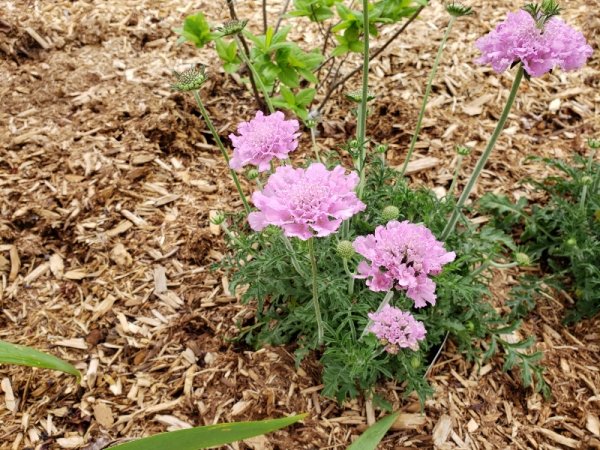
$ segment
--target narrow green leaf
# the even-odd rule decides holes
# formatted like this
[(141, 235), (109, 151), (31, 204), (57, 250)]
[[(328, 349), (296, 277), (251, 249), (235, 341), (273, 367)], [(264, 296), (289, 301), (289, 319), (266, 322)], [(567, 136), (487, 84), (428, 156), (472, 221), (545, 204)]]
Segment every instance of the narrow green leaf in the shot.
[(81, 374), (74, 366), (56, 357), (39, 351), (29, 347), (9, 343), (4, 341), (0, 341), (0, 364), (11, 364), (50, 369), (59, 371), (76, 376), (78, 382), (81, 378)]
[(305, 418), (306, 414), (270, 420), (251, 422), (227, 423), (200, 427), (163, 433), (112, 447), (111, 450), (139, 450), (158, 449), (181, 450), (196, 450), (223, 445), (272, 432), (290, 425)]
[(397, 412), (387, 416), (377, 422), (366, 430), (347, 450), (375, 450), (377, 446), (381, 441), (389, 429), (399, 416), (400, 412)]

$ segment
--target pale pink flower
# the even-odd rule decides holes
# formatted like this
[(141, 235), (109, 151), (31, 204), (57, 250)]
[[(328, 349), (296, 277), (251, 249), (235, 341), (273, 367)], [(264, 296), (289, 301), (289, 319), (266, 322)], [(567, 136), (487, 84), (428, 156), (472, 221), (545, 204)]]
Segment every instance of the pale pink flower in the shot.
[(440, 273), (443, 265), (454, 260), (456, 256), (454, 252), (447, 252), (429, 229), (423, 225), (417, 225), (407, 222), (390, 221), (384, 226), (378, 226), (373, 234), (356, 238), (353, 244), (356, 251), (367, 259), (359, 264), (357, 278), (367, 278), (367, 285), (373, 291), (387, 291), (393, 288), (406, 291), (406, 295), (414, 301), (415, 307), (419, 308), (430, 304), (434, 305), (436, 300), (435, 289), (436, 285), (428, 276)]
[(413, 317), (409, 312), (405, 312), (389, 305), (385, 305), (379, 312), (369, 313), (368, 316), (372, 323), (367, 330), (374, 334), (385, 345), (388, 352), (393, 354), (397, 353), (398, 348), (409, 348), (413, 350), (418, 350), (419, 345), (419, 341), (425, 339), (426, 331), (424, 324)]
[(266, 116), (259, 110), (254, 118), (248, 122), (243, 122), (238, 125), (239, 136), (231, 133), (229, 137), (233, 143), (234, 151), (230, 164), (231, 168), (238, 170), (247, 165), (253, 165), (258, 166), (258, 172), (267, 171), (273, 158), (286, 159), (289, 153), (297, 148), (299, 124), (297, 120), (285, 120), (284, 114), (278, 111), (270, 115)]
[(286, 236), (306, 240), (314, 236), (324, 237), (335, 232), (344, 220), (365, 209), (366, 205), (359, 200), (354, 190), (359, 182), (359, 177), (354, 171), (347, 175), (343, 167), (338, 166), (328, 171), (323, 164), (313, 163), (306, 169), (281, 166), (269, 178), (263, 190), (255, 192), (251, 199), (259, 211), (249, 214), (248, 221), (253, 230), (259, 231), (269, 225), (274, 225), (282, 228)]
[(523, 10), (513, 13), (509, 13), (505, 21), (499, 24), (493, 31), (477, 40), (476, 45), (483, 55), (476, 61), (481, 64), (489, 63), (496, 72), (503, 72), (516, 62), (522, 62), (527, 73), (534, 77), (538, 77), (558, 66), (565, 70), (574, 70), (583, 66), (592, 53), (592, 48), (587, 44), (583, 35), (568, 25), (560, 18), (553, 17), (540, 29), (531, 14)]

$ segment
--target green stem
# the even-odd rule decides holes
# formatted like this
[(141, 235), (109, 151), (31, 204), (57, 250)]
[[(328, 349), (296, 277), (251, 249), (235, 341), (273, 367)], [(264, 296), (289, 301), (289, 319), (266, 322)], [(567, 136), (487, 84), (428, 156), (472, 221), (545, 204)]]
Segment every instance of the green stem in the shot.
[(354, 275), (349, 269), (347, 261), (344, 257), (342, 260), (344, 269), (349, 278), (348, 292), (350, 296), (352, 296), (354, 292)]
[(362, 194), (364, 187), (365, 176), (364, 172), (364, 168), (366, 157), (366, 126), (367, 114), (368, 92), (369, 56), (369, 0), (363, 0), (363, 28), (364, 38), (363, 55), (362, 78), (362, 96), (358, 115), (357, 134), (357, 142), (359, 146), (359, 153), (358, 168), (360, 179), (358, 190), (358, 197), (362, 199)]
[[(229, 163), (230, 159), (223, 143), (209, 116), (208, 112), (204, 106), (200, 96), (198, 90), (192, 90), (193, 94), (204, 120), (212, 134), (218, 146), (221, 151), (227, 165), (229, 167)], [(232, 177), (242, 201), (247, 214), (250, 214), (250, 207), (243, 191), (238, 177), (236, 173), (233, 169), (229, 168)]]
[(463, 207), (477, 181), (479, 176), (485, 165), (504, 127), (518, 91), (519, 86), (524, 75), (524, 70), (522, 64), (520, 64), (508, 98), (505, 107), (487, 146), (480, 158), (462, 193), (452, 214), (441, 235), (441, 240), (445, 240), (453, 231), (460, 216)]
[(312, 272), (312, 284), (313, 304), (315, 311), (315, 315), (317, 326), (317, 344), (320, 345), (322, 344), (324, 336), (324, 327), (320, 307), (318, 296), (317, 275), (317, 263), (314, 248), (314, 238), (310, 238), (308, 241), (309, 255), (310, 253)]
[(285, 234), (281, 234), (282, 242), (283, 240), (284, 245), (290, 254), (292, 265), (296, 271), (300, 276), (304, 278), (306, 276), (305, 272), (301, 268), (296, 256), (296, 253), (293, 247), (291, 242)]
[(448, 192), (446, 196), (448, 199), (452, 197), (455, 186), (457, 184), (459, 175), (460, 175), (460, 170), (462, 166), (462, 162), (464, 157), (462, 155), (458, 155), (456, 166), (451, 184), (449, 188)]
[(310, 127), (310, 131), (313, 148), (317, 162), (321, 163), (318, 146), (316, 140), (316, 136), (315, 127)]
[(430, 74), (427, 83), (423, 101), (418, 117), (415, 131), (413, 135), (405, 161), (400, 172), (400, 176), (403, 177), (407, 169), (410, 160), (415, 148), (418, 139), (427, 105), (429, 96), (431, 92), (433, 81), (436, 75), (443, 51), (447, 40), (456, 19), (456, 17), (452, 16), (446, 30), (440, 45)]
[[(588, 185), (584, 185), (581, 192), (579, 201), (580, 209), (583, 210), (585, 209), (585, 205), (588, 189)], [(586, 165), (587, 172), (591, 173), (591, 172), (593, 161), (595, 154), (595, 150), (592, 149), (588, 157), (587, 167)]]
[[(269, 111), (271, 114), (275, 111), (272, 104), (270, 96), (260, 76), (251, 62), (248, 56), (241, 50), (239, 53), (242, 60), (246, 65), (249, 69), (255, 82), (259, 88), (262, 92)], [(241, 46), (240, 38), (236, 34), (235, 38), (237, 42), (238, 46)]]

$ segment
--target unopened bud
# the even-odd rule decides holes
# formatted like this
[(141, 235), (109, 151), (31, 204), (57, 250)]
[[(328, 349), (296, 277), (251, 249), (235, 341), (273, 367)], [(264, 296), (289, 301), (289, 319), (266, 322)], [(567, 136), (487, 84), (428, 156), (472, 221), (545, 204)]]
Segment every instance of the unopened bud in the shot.
[(465, 6), (458, 3), (452, 2), (452, 4), (450, 4), (446, 5), (446, 9), (449, 14), (455, 17), (467, 16), (468, 15), (472, 14), (472, 8), (470, 7)]
[(205, 82), (207, 80), (206, 69), (204, 65), (198, 65), (200, 66), (193, 67), (182, 72), (173, 71), (177, 81), (171, 85), (172, 89), (183, 92), (187, 91), (198, 90)]
[(586, 186), (590, 186), (592, 184), (593, 180), (594, 179), (590, 176), (586, 176), (588, 175), (581, 177), (581, 181), (582, 185)]
[(352, 242), (345, 240), (339, 242), (336, 248), (336, 252), (338, 256), (344, 259), (349, 259), (353, 257), (355, 253), (355, 251)]
[(235, 20), (230, 20), (226, 22), (220, 27), (215, 29), (220, 32), (222, 36), (228, 36), (238, 34), (243, 30), (248, 22), (248, 20), (241, 20), (233, 19)]
[(354, 149), (358, 148), (359, 145), (358, 140), (354, 139), (351, 139), (348, 144), (350, 148)]
[(517, 252), (514, 256), (516, 261), (519, 266), (529, 266), (531, 263), (529, 256), (526, 254), (521, 252)]
[(382, 219), (387, 222), (388, 221), (394, 220), (398, 218), (400, 214), (400, 213), (399, 209), (395, 206), (391, 205), (384, 208), (381, 215)]
[(411, 358), (411, 364), (412, 368), (416, 369), (420, 367), (421, 365), (421, 358), (417, 355), (416, 355)]
[(387, 152), (388, 146), (384, 144), (380, 144), (375, 147), (375, 151), (380, 154), (383, 154)]
[[(362, 89), (359, 89), (351, 91), (345, 93), (346, 98), (354, 102), (359, 103), (362, 101)], [(367, 90), (367, 102), (371, 101), (371, 100), (375, 99), (375, 95), (371, 92)]]
[(577, 241), (574, 237), (570, 238), (566, 241), (566, 245), (569, 247), (576, 247), (577, 245)]
[(246, 175), (249, 180), (254, 180), (259, 177), (259, 173), (257, 169), (249, 169)]
[(456, 145), (456, 150), (457, 154), (463, 156), (467, 156), (471, 153), (471, 149), (465, 146), (458, 145), (457, 147)]
[(222, 225), (225, 220), (225, 216), (224, 214), (219, 212), (210, 219), (211, 223), (212, 223), (215, 225)]
[(589, 139), (588, 142), (588, 146), (593, 149), (596, 150), (596, 149), (600, 149), (600, 139)]

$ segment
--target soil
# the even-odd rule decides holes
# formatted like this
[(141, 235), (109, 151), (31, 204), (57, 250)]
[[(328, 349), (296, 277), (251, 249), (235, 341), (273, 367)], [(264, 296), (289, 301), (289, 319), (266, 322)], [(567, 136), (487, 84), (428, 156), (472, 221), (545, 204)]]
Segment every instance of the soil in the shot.
[[(310, 413), (306, 420), (284, 430), (223, 448), (242, 449), (343, 449), (383, 412), (362, 398), (341, 404), (320, 395), (320, 366), (309, 356), (298, 369), (286, 347), (251, 349), (228, 339), (236, 334), (236, 322), (253, 314), (229, 291), (227, 275), (213, 268), (227, 250), (209, 219), (216, 211), (241, 209), (225, 165), (190, 95), (171, 91), (172, 69), (193, 63), (207, 64), (211, 76), (201, 93), (223, 137), (255, 112), (253, 98), (238, 77), (222, 74), (213, 51), (177, 44), (176, 29), (187, 14), (204, 9), (213, 24), (227, 19), (225, 1), (14, 1), (0, 4), (0, 99), (0, 339), (48, 351), (73, 363), (85, 376), (80, 386), (69, 376), (38, 369), (4, 366), (0, 368), (0, 449), (106, 448), (111, 443), (182, 427)], [(402, 414), (379, 448), (500, 449), (600, 448), (600, 317), (566, 327), (560, 322), (572, 299), (558, 294), (544, 297), (524, 323), (519, 334), (534, 336), (547, 368), (545, 378), (554, 393), (549, 401), (521, 385), (518, 373), (503, 371), (500, 357), (482, 366), (466, 361), (449, 342), (429, 376), (436, 391), (421, 415), (418, 402), (394, 383), (382, 384), (380, 390)], [(595, 52), (585, 69), (572, 73), (556, 72), (523, 84), (505, 130), (475, 192), (505, 192), (513, 197), (534, 195), (525, 178), (544, 178), (548, 169), (525, 158), (534, 155), (566, 158), (586, 152), (586, 138), (600, 137), (600, 23), (598, 11), (582, 0), (565, 1), (564, 18), (585, 33)], [(497, 74), (473, 62), (478, 54), (472, 43), (521, 3), (507, 0), (469, 2), (477, 14), (457, 21), (434, 86), (411, 174), (412, 183), (447, 190), (456, 163), (455, 144), (469, 145), (475, 150), (465, 163), (471, 168), (497, 121), (514, 73)], [(390, 144), (389, 164), (402, 165), (420, 105), (425, 82), (449, 17), (435, 1), (371, 66), (371, 86), (377, 95), (368, 126), (373, 140)], [(318, 141), (321, 148), (334, 150), (354, 132), (354, 120), (342, 95), (334, 95), (324, 111)], [(518, 272), (513, 270), (494, 274), (491, 301), (501, 309)], [(317, 30), (301, 19), (293, 34), (308, 48), (318, 39)], [(237, 14), (253, 19), (249, 27), (260, 27), (260, 11), (240, 0)], [(275, 21), (282, 2), (269, 2), (270, 20)], [(310, 150), (310, 135), (304, 131), (299, 150)], [(374, 44), (375, 48), (394, 32), (389, 26)], [(348, 88), (358, 87), (359, 76), (349, 80)]]

